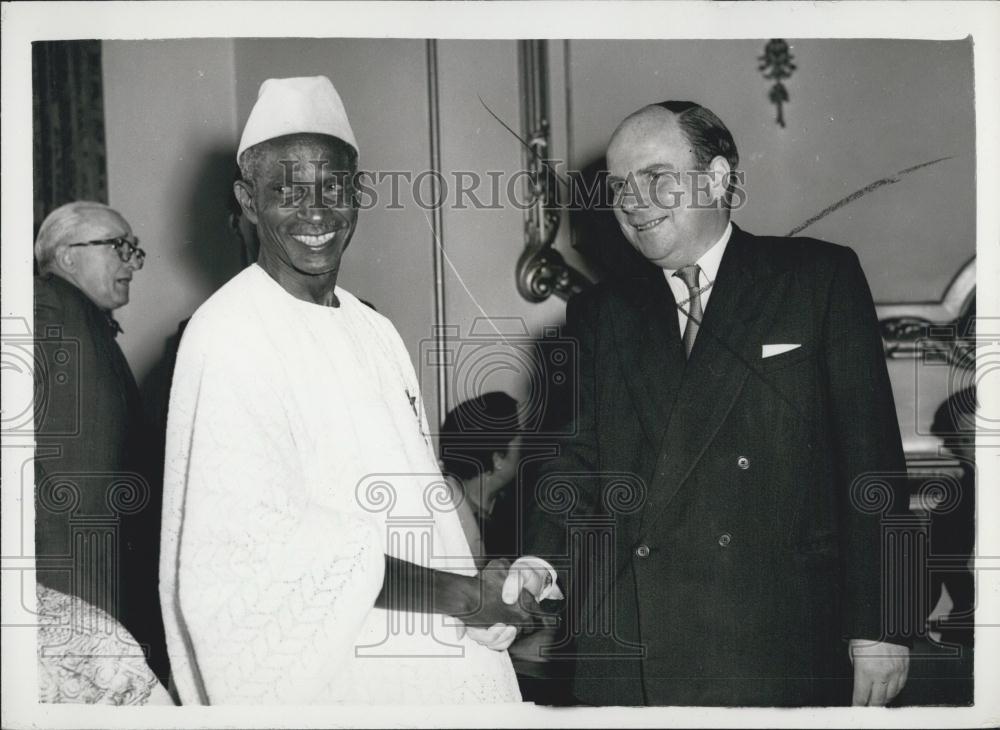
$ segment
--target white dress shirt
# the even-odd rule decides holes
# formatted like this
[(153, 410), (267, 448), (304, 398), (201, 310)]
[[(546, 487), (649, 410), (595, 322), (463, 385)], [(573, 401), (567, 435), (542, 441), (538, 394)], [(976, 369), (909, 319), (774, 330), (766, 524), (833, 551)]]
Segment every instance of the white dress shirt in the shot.
[[(703, 312), (707, 312), (708, 302), (714, 288), (709, 283), (714, 283), (726, 248), (732, 232), (732, 225), (730, 221), (719, 240), (695, 262), (700, 267), (698, 286), (703, 288), (700, 294)], [(679, 303), (677, 315), (682, 335), (687, 323), (689, 307), (689, 292), (687, 286), (681, 278), (674, 276), (677, 270), (663, 269), (664, 274), (673, 294), (675, 301)]]

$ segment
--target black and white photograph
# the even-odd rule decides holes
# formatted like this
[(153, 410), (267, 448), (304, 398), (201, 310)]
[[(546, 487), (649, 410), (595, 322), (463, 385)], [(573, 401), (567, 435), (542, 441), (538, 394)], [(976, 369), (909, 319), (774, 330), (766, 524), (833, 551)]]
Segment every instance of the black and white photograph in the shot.
[(2, 109), (3, 727), (463, 727), (474, 726), (989, 727), (999, 722), (997, 598), (1000, 424), (1000, 228), (995, 171), (1000, 158), (1000, 6), (993, 2), (620, 2), (3, 2)]

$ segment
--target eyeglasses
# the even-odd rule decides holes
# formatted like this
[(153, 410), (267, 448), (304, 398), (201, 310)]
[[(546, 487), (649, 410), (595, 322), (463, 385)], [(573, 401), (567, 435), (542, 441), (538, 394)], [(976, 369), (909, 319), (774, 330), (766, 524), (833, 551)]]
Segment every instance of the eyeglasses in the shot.
[(88, 246), (112, 246), (115, 250), (122, 262), (129, 262), (135, 254), (136, 267), (142, 269), (146, 255), (143, 249), (138, 247), (139, 239), (131, 240), (125, 237), (117, 237), (115, 238), (68, 244), (69, 247)]

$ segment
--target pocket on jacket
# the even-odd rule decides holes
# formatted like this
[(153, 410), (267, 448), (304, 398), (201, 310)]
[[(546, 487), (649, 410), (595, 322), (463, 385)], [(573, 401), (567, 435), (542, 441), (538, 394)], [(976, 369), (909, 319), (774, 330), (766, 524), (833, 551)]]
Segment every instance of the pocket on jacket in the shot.
[(812, 360), (814, 353), (812, 347), (808, 345), (803, 345), (795, 349), (783, 353), (760, 359), (756, 365), (757, 369), (763, 371), (771, 371), (780, 369)]

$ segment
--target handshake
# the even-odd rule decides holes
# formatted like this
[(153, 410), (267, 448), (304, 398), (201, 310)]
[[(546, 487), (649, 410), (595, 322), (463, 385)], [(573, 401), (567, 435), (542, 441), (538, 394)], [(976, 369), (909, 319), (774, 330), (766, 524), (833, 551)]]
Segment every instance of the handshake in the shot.
[(530, 634), (538, 630), (555, 629), (560, 621), (558, 616), (543, 609), (539, 603), (544, 600), (562, 600), (563, 595), (556, 583), (555, 571), (543, 560), (531, 556), (519, 558), (512, 566), (507, 560), (501, 559), (490, 561), (475, 580), (474, 589), (467, 602), (468, 610), (454, 616), (463, 622), (468, 636), (479, 643), (498, 651), (506, 650), (519, 634)]

